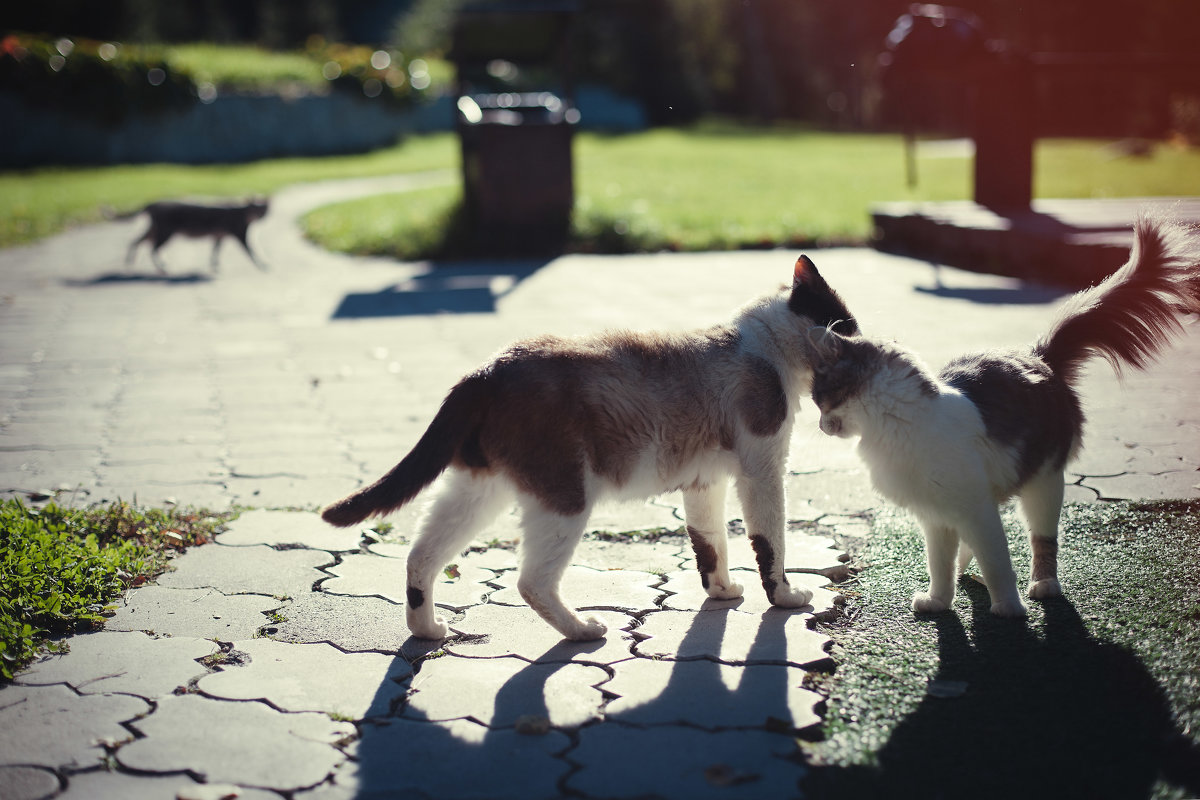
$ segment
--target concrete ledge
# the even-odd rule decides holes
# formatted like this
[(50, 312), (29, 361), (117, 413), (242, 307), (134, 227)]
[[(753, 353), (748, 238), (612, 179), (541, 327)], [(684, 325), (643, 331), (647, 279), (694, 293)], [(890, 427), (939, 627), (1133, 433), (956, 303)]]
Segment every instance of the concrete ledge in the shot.
[(1190, 223), (1200, 222), (1200, 198), (1124, 198), (1118, 199), (1038, 200), (1029, 211), (1002, 213), (969, 201), (925, 203), (897, 202), (877, 204), (871, 208), (876, 249), (937, 262), (975, 271), (1016, 277), (1076, 289), (1094, 284), (1123, 264), (1132, 244), (1132, 226), (1140, 212), (1149, 211)]

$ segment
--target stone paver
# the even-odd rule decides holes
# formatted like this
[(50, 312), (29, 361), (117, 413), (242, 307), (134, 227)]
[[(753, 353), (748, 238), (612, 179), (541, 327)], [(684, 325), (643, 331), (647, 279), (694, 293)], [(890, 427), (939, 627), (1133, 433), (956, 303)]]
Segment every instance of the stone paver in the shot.
[(170, 694), (179, 687), (186, 687), (190, 680), (204, 674), (207, 670), (197, 661), (216, 652), (218, 648), (212, 641), (184, 636), (153, 638), (142, 632), (101, 631), (73, 637), (70, 641), (70, 651), (64, 654), (44, 656), (16, 679), (18, 683), (28, 685), (67, 684), (81, 694), (123, 693), (152, 699)]
[(226, 595), (214, 589), (175, 589), (158, 586), (146, 586), (129, 592), (106, 623), (108, 630), (153, 632), (158, 635), (178, 636), (227, 641), (250, 638), (269, 621), (263, 612), (282, 606), (282, 601), (264, 595)]
[[(661, 582), (661, 577), (650, 573), (626, 569), (600, 570), (573, 565), (567, 568), (561, 586), (563, 600), (567, 605), (577, 609), (606, 609), (626, 611), (635, 611), (654, 607), (663, 593), (655, 587)], [(517, 573), (506, 573), (495, 580), (502, 588), (491, 596), (491, 602), (506, 605), (524, 605), (516, 586)]]
[(488, 727), (512, 727), (523, 717), (545, 718), (555, 727), (572, 728), (598, 717), (603, 699), (598, 685), (608, 680), (608, 673), (597, 667), (570, 663), (548, 664), (532, 664), (516, 658), (497, 658), (477, 659), (443, 656), (425, 661), (410, 685), (410, 695), (402, 716), (407, 718), (442, 721), (468, 717)]
[[(569, 777), (567, 786), (590, 797), (619, 798), (666, 797), (709, 798), (734, 798), (799, 797), (797, 782), (804, 773), (804, 768), (784, 757), (796, 755), (797, 746), (791, 737), (757, 731), (709, 732), (683, 727), (637, 729), (616, 725), (587, 727), (580, 732), (580, 744), (571, 754), (584, 767)], [(613, 764), (637, 764), (637, 769), (616, 769)]]
[[(567, 602), (608, 625), (606, 638), (585, 644), (563, 641), (516, 593), (521, 515), (511, 508), (479, 533), (434, 594), (453, 635), (442, 643), (411, 638), (403, 608), (406, 560), (435, 487), (388, 518), (339, 531), (324, 524), (313, 510), (382, 475), (410, 450), (453, 383), (515, 339), (546, 333), (572, 336), (621, 327), (682, 329), (726, 321), (732, 308), (788, 278), (795, 253), (648, 254), (617, 258), (571, 255), (539, 265), (441, 265), (436, 279), (494, 271), (507, 290), (490, 313), (410, 314), (428, 266), (325, 254), (299, 237), (295, 216), (336, 196), (423, 184), (402, 176), (283, 190), (251, 235), (273, 269), (261, 273), (233, 250), (210, 280), (207, 242), (172, 241), (167, 279), (121, 261), (143, 221), (84, 226), (30, 246), (0, 250), (0, 495), (63, 489), (58, 501), (79, 506), (119, 499), (226, 509), (249, 506), (216, 541), (173, 560), (174, 570), (125, 596), (102, 632), (72, 638), (70, 652), (38, 660), (0, 693), (0, 790), (58, 797), (201, 798), (229, 790), (243, 797), (333, 800), (378, 796), (437, 798), (796, 797), (804, 768), (793, 734), (816, 723), (819, 701), (805, 675), (831, 666), (819, 620), (838, 614), (837, 581), (850, 574), (838, 546), (869, 533), (871, 512), (884, 507), (851, 446), (820, 434), (811, 403), (797, 413), (786, 482), (789, 580), (814, 590), (813, 607), (788, 611), (767, 607), (733, 487), (727, 496), (731, 562), (746, 594), (740, 601), (710, 601), (699, 584), (678, 494), (595, 509), (588, 531), (635, 532), (628, 542), (589, 533), (577, 549), (561, 589)], [(1062, 293), (858, 249), (829, 249), (816, 259), (869, 333), (911, 345), (935, 367), (966, 350), (1022, 345), (1042, 334)], [(1189, 322), (1186, 336), (1154, 366), (1119, 383), (1102, 364), (1087, 368), (1081, 385), (1089, 420), (1082, 457), (1072, 468), (1067, 498), (1200, 496), (1199, 324)]]
[[(833, 549), (835, 545), (832, 539), (799, 531), (788, 531), (785, 537), (784, 559), (787, 570), (819, 571), (840, 565), (839, 557), (842, 551)], [(757, 562), (748, 538), (740, 536), (730, 537), (728, 550), (730, 568), (756, 570)]]
[(279, 795), (270, 791), (225, 783), (198, 783), (184, 775), (156, 776), (99, 771), (69, 775), (66, 792), (58, 796), (64, 800), (96, 800), (100, 798), (119, 798), (123, 800), (162, 800), (167, 797), (176, 800), (223, 800), (232, 796), (239, 800), (277, 800)]
[(713, 729), (761, 727), (782, 722), (800, 730), (819, 723), (821, 718), (813, 708), (823, 700), (822, 696), (800, 686), (807, 673), (801, 668), (776, 665), (754, 665), (737, 667), (705, 660), (691, 661), (663, 661), (636, 657), (613, 665), (615, 676), (603, 689), (618, 696), (605, 707), (607, 720), (641, 725), (684, 724)]
[(319, 713), (280, 713), (261, 703), (216, 701), (193, 695), (163, 697), (153, 714), (137, 721), (134, 727), (144, 735), (117, 751), (117, 762), (130, 769), (153, 772), (191, 771), (209, 782), (237, 784), (286, 791), (314, 786), (325, 778), (344, 757), (335, 745), (341, 740), (354, 734), (354, 726)]
[(275, 546), (285, 546), (289, 545), (333, 552), (358, 551), (361, 535), (355, 528), (337, 529), (323, 522), (317, 514), (283, 511), (253, 510), (242, 514), (229, 525), (229, 529), (217, 537), (221, 544), (232, 546), (262, 545)]
[(264, 700), (282, 711), (319, 711), (345, 718), (359, 719), (372, 716), (386, 716), (398, 700), (405, 695), (405, 687), (400, 683), (412, 675), (411, 666), (401, 658), (373, 653), (344, 653), (325, 643), (291, 644), (263, 638), (231, 643), (236, 658), (222, 664), (220, 671), (201, 677), (196, 686), (202, 693), (218, 698), (232, 700)]
[[(662, 609), (693, 611), (713, 609), (736, 609), (744, 612), (761, 614), (772, 608), (761, 585), (758, 572), (744, 569), (731, 570), (731, 578), (743, 586), (743, 597), (732, 600), (719, 600), (708, 597), (695, 570), (669, 574), (661, 589), (669, 594), (662, 600)], [(838, 594), (825, 588), (829, 582), (824, 576), (799, 573), (790, 573), (787, 578), (791, 585), (809, 589), (814, 593), (809, 607), (812, 613), (828, 613), (834, 606)]]
[(267, 627), (269, 635), (276, 640), (300, 643), (329, 642), (346, 652), (400, 652), (410, 639), (403, 606), (375, 597), (346, 597), (314, 592), (283, 605), (278, 612), (284, 619)]
[(467, 635), (465, 639), (448, 642), (445, 648), (454, 654), (472, 657), (516, 656), (526, 660), (542, 663), (573, 661), (607, 664), (629, 657), (634, 638), (627, 632), (636, 623), (632, 617), (618, 612), (601, 610), (585, 612), (583, 616), (596, 618), (607, 626), (608, 632), (603, 639), (590, 642), (572, 642), (564, 639), (529, 607), (513, 607), (488, 604), (469, 609), (463, 619), (452, 624), (452, 629)]
[(212, 588), (224, 594), (258, 594), (280, 597), (295, 597), (310, 591), (314, 583), (328, 577), (328, 573), (320, 571), (319, 567), (333, 564), (333, 557), (324, 552), (309, 550), (276, 550), (264, 545), (233, 547), (218, 544), (210, 547), (194, 548), (172, 561), (173, 570), (159, 576), (156, 582), (159, 586), (174, 588)]
[(297, 800), (354, 800), (358, 798), (380, 796), (433, 798), (452, 797), (464, 800), (491, 800), (499, 795), (532, 800), (546, 800), (559, 797), (558, 784), (571, 769), (567, 761), (559, 756), (572, 746), (563, 732), (552, 730), (540, 735), (524, 735), (512, 729), (493, 730), (466, 719), (435, 723), (397, 719), (383, 725), (364, 726), (361, 740), (348, 748), (355, 759), (335, 774), (332, 785), (297, 794)]
[(49, 769), (24, 766), (0, 766), (0, 786), (4, 786), (3, 793), (4, 800), (41, 800), (55, 795), (61, 785), (58, 775)]
[(0, 691), (0, 764), (42, 766), (56, 768), (85, 768), (98, 765), (105, 755), (104, 743), (116, 743), (130, 738), (129, 733), (121, 724), (150, 711), (151, 705), (143, 699), (126, 695), (78, 695), (65, 686), (26, 686), (10, 685)]
[(683, 536), (653, 542), (597, 540), (585, 538), (577, 548), (573, 558), (573, 564), (599, 570), (629, 569), (660, 575), (675, 571), (692, 559), (690, 546), (685, 546)]
[(715, 609), (696, 613), (681, 611), (660, 611), (647, 614), (636, 635), (647, 638), (635, 645), (635, 652), (641, 656), (682, 660), (700, 658), (729, 663), (813, 665), (827, 661), (829, 657), (825, 649), (830, 639), (808, 629), (804, 613), (776, 608), (758, 615), (731, 609)]
[[(328, 569), (335, 576), (323, 584), (322, 589), (329, 594), (351, 596), (377, 596), (403, 605), (407, 578), (406, 561), (395, 558), (379, 558), (372, 555), (349, 555), (339, 564)], [(478, 604), (495, 589), (486, 583), (497, 578), (494, 571), (466, 564), (464, 558), (455, 561), (456, 573), (453, 577), (445, 575), (433, 584), (431, 594), (436, 605), (459, 610)]]

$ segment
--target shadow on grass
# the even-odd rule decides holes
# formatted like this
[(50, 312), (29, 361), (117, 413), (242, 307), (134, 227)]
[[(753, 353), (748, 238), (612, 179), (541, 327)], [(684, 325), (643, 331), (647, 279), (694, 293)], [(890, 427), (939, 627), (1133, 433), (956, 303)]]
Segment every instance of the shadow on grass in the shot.
[(901, 722), (877, 754), (878, 767), (817, 768), (805, 785), (820, 796), (826, 788), (859, 797), (886, 790), (891, 796), (949, 796), (958, 788), (973, 797), (1017, 797), (1030, 793), (1045, 797), (1137, 798), (1151, 796), (1159, 779), (1192, 795), (1200, 791), (1200, 749), (1177, 729), (1163, 690), (1135, 655), (1123, 647), (1091, 637), (1073, 605), (1065, 600), (1045, 603), (1045, 638), (1037, 636), (1023, 621), (1001, 620), (990, 615), (987, 590), (969, 579), (965, 591), (971, 599), (975, 633), (973, 641), (955, 613), (941, 614), (932, 619), (937, 631), (940, 666), (921, 705)]
[[(1170, 543), (1171, 529), (1098, 527), (1102, 512), (1073, 509), (1067, 514), (1067, 594), (1077, 598), (1032, 604), (1029, 620), (1005, 620), (990, 615), (987, 590), (973, 579), (963, 579), (957, 613), (915, 617), (903, 610), (906, 596), (924, 578), (913, 548), (886, 530), (878, 571), (861, 620), (843, 643), (847, 654), (845, 685), (833, 689), (842, 727), (832, 732), (833, 748), (816, 756), (829, 765), (816, 767), (802, 785), (812, 796), (889, 797), (1081, 797), (1098, 798), (1193, 797), (1200, 795), (1200, 746), (1188, 723), (1196, 708), (1194, 645), (1195, 589), (1184, 580), (1193, 567), (1190, 555), (1164, 561), (1165, 549), (1185, 550), (1192, 547), (1184, 533)], [(1139, 576), (1159, 573), (1151, 597)]]

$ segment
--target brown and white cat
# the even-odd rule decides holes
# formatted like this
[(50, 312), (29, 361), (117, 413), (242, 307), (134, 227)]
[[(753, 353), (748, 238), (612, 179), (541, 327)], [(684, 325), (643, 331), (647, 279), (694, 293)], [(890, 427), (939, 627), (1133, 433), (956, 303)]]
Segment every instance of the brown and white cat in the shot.
[(615, 332), (589, 338), (567, 339), (548, 336), (516, 343), (452, 388), (425, 433), (407, 456), (378, 481), (323, 509), (324, 520), (341, 527), (402, 507), (449, 468), (446, 490), (432, 505), (408, 560), (407, 622), (414, 636), (438, 640), (447, 634), (447, 625), (434, 615), (432, 591), (437, 575), (476, 533), (516, 498), (524, 514), (518, 592), (537, 613), (570, 640), (593, 640), (605, 635), (606, 627), (594, 619), (582, 619), (560, 599), (559, 584), (595, 504), (601, 498), (631, 500), (682, 489), (686, 522), (702, 583), (711, 598), (733, 599), (743, 594), (728, 572), (724, 499), (730, 476), (734, 477), (766, 595), (776, 606), (801, 607), (810, 602), (811, 591), (790, 587), (784, 572), (784, 470), (794, 414), (811, 380), (809, 329), (816, 324), (856, 334), (857, 323), (806, 256), (796, 262), (791, 285), (744, 307), (730, 323), (683, 334)]
[(1064, 468), (1080, 448), (1084, 417), (1076, 387), (1082, 367), (1093, 356), (1105, 357), (1119, 373), (1122, 365), (1144, 368), (1181, 328), (1180, 317), (1200, 310), (1200, 241), (1187, 231), (1144, 217), (1135, 227), (1135, 244), (1128, 263), (1099, 285), (1077, 294), (1066, 303), (1046, 335), (1026, 349), (989, 352), (955, 358), (934, 377), (915, 355), (892, 343), (823, 333), (812, 336), (816, 358), (812, 395), (821, 413), (820, 429), (828, 435), (860, 438), (857, 450), (869, 470), (874, 487), (886, 498), (912, 512), (924, 527), (930, 586), (912, 597), (913, 611), (931, 613), (947, 610), (955, 596), (955, 560), (960, 574), (975, 557), (992, 600), (991, 612), (1001, 616), (1025, 615), (997, 505), (1018, 496), (1031, 540), (1033, 563), (1027, 596), (1041, 601), (1062, 594), (1057, 572), (1058, 524), (1064, 493)]
[(158, 271), (165, 274), (164, 266), (158, 255), (158, 251), (173, 235), (178, 234), (193, 238), (213, 237), (214, 241), (210, 264), (215, 273), (217, 267), (219, 247), (225, 236), (232, 236), (241, 244), (257, 267), (267, 269), (250, 248), (247, 238), (248, 226), (268, 212), (268, 200), (258, 199), (242, 205), (214, 206), (180, 202), (157, 202), (149, 205), (143, 210), (149, 219), (150, 226), (143, 235), (131, 243), (127, 253), (126, 264), (132, 263), (138, 245), (145, 241), (151, 241), (151, 257)]

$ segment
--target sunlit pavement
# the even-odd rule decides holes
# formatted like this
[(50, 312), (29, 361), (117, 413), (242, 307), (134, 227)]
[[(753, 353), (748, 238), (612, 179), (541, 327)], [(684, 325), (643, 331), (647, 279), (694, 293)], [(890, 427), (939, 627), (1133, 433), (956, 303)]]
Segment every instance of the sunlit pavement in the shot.
[[(685, 539), (673, 534), (617, 544), (589, 535), (563, 585), (567, 600), (608, 623), (607, 639), (586, 645), (567, 644), (522, 604), (514, 589), (516, 524), (510, 515), (488, 530), (434, 594), (455, 635), (442, 646), (410, 638), (401, 608), (405, 557), (418, 509), (401, 510), (387, 533), (330, 529), (310, 511), (385, 472), (415, 442), (450, 385), (512, 339), (539, 333), (578, 334), (619, 327), (681, 329), (724, 321), (733, 308), (789, 279), (796, 251), (567, 257), (541, 262), (456, 265), (441, 269), (326, 254), (300, 240), (295, 215), (329, 200), (450, 180), (446, 172), (296, 188), (274, 197), (271, 215), (251, 231), (251, 243), (271, 268), (263, 273), (227, 241), (218, 274), (209, 273), (209, 242), (172, 241), (162, 251), (169, 275), (158, 276), (144, 251), (126, 272), (124, 250), (145, 224), (138, 219), (76, 229), (36, 245), (0, 251), (0, 489), (11, 497), (58, 493), (59, 502), (85, 505), (110, 501), (265, 509), (244, 513), (214, 544), (191, 550), (155, 583), (130, 592), (102, 632), (72, 638), (70, 653), (39, 661), (0, 694), (0, 781), (5, 797), (210, 797), (233, 785), (246, 797), (342, 798), (376, 796), (492, 797), (795, 796), (804, 768), (794, 737), (820, 721), (806, 673), (831, 667), (817, 617), (836, 612), (843, 537), (864, 536), (877, 500), (848, 444), (819, 435), (810, 404), (798, 416), (787, 483), (791, 580), (817, 589), (813, 607), (792, 612), (767, 608), (744, 533), (733, 524), (732, 557), (747, 592), (742, 602), (705, 603)], [(870, 334), (897, 338), (936, 366), (958, 352), (1028, 343), (1045, 328), (1062, 293), (862, 249), (834, 249), (810, 254)], [(1200, 333), (1196, 324), (1156, 367), (1118, 382), (1103, 364), (1093, 364), (1082, 386), (1088, 420), (1085, 451), (1069, 475), (1068, 501), (1200, 496)], [(676, 529), (683, 523), (680, 497), (667, 495), (643, 504), (599, 509), (592, 530)]]

